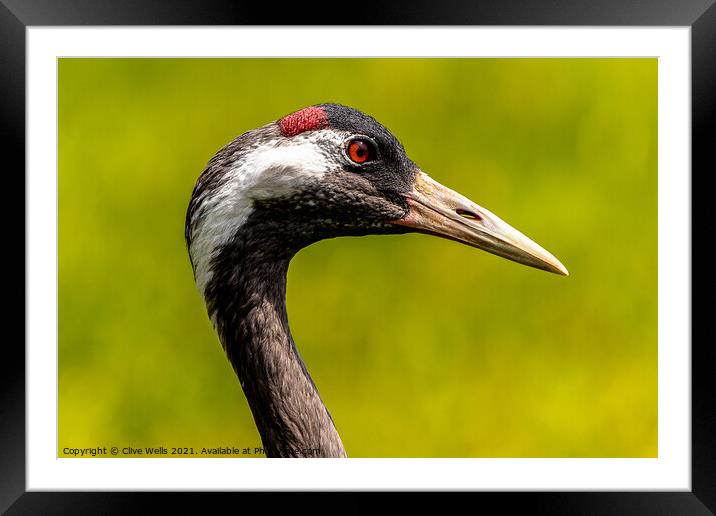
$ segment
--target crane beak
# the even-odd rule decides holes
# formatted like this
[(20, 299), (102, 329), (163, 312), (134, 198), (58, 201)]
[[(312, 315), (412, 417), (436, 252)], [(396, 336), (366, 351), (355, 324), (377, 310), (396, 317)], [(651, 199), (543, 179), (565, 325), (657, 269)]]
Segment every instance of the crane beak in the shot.
[(451, 239), (478, 248), (519, 263), (561, 275), (568, 275), (567, 269), (549, 252), (487, 210), (474, 203), (465, 197), (435, 181), (422, 171), (418, 171), (412, 192), (405, 194), (411, 211), (403, 218), (391, 223), (408, 227), (415, 231)]

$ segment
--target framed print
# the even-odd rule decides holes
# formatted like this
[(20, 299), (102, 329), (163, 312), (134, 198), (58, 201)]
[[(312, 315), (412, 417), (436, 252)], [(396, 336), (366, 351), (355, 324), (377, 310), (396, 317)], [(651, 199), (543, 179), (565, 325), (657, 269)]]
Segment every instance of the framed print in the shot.
[[(626, 8), (604, 3), (599, 11), (541, 9), (529, 13), (510, 2), (498, 10), (485, 4), (422, 13), (369, 15), (357, 25), (298, 15), (288, 27), (290, 11), (275, 13), (218, 2), (213, 8), (166, 3), (143, 10), (99, 3), (93, 8), (6, 2), (1, 6), (5, 145), (25, 174), (25, 347), (6, 366), (3, 509), (15, 514), (71, 511), (79, 503), (90, 512), (111, 512), (145, 503), (137, 491), (230, 491), (229, 497), (267, 491), (351, 491), (350, 506), (358, 510), (373, 491), (459, 491), (550, 513), (651, 512), (707, 514), (715, 508), (710, 364), (714, 355), (706, 341), (692, 337), (692, 180), (708, 166), (713, 108), (715, 8), (708, 2)], [(159, 495), (163, 504), (196, 502)]]

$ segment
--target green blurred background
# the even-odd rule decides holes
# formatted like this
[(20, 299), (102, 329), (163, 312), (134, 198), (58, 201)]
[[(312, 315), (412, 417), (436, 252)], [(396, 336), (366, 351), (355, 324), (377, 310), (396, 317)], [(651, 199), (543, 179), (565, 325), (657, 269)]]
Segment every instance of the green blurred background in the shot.
[(312, 103), (337, 102), (361, 109), (381, 121), (402, 141), (410, 157), (433, 177), (483, 205), (548, 249), (566, 265), (572, 276), (564, 278), (526, 267), (450, 241), (419, 235), (343, 238), (320, 242), (300, 252), (291, 263), (288, 281), (288, 309), (294, 337), (351, 457), (655, 457), (657, 453), (657, 59), (59, 59), (59, 456), (63, 447), (118, 446), (259, 447), (260, 440), (241, 388), (212, 330), (193, 279), (183, 237), (185, 212), (195, 181), (212, 155), (234, 136)]

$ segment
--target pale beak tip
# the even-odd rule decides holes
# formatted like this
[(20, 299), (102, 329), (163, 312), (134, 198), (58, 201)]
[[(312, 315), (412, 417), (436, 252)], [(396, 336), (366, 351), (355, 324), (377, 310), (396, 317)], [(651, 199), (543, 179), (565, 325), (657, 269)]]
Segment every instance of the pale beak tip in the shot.
[(557, 274), (565, 276), (569, 276), (569, 272), (563, 264), (557, 261), (555, 269), (557, 270), (553, 271)]

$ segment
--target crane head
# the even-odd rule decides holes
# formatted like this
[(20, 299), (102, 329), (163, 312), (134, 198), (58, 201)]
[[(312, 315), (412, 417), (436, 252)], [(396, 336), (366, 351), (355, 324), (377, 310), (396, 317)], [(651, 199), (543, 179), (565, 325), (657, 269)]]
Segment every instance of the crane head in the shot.
[(394, 135), (373, 118), (355, 109), (336, 104), (322, 104), (305, 108), (237, 137), (216, 154), (196, 184), (187, 214), (186, 237), (199, 288), (210, 277), (212, 257), (250, 225), (275, 253), (293, 253), (311, 243), (322, 239), (348, 235), (419, 232), (454, 240), (529, 266), (567, 276), (567, 269), (550, 253), (486, 209), (434, 180), (409, 159), (402, 145)]

